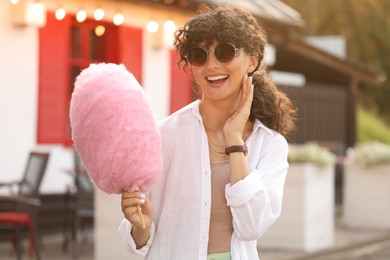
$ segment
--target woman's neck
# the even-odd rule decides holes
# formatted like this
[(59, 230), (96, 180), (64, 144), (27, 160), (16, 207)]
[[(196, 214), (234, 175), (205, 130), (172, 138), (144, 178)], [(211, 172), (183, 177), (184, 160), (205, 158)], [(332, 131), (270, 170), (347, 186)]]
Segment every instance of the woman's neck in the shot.
[(226, 121), (235, 111), (239, 104), (239, 100), (235, 99), (231, 101), (226, 100), (220, 101), (211, 100), (207, 99), (201, 99), (199, 107), (201, 116), (202, 116), (203, 123), (206, 129), (212, 131), (222, 131), (224, 125)]

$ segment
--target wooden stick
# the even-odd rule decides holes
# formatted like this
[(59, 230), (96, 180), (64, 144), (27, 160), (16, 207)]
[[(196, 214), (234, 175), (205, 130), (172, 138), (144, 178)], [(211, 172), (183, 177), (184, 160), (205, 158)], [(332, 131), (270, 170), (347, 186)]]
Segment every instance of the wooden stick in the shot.
[(137, 210), (139, 215), (141, 219), (142, 225), (142, 229), (145, 229), (146, 227), (142, 212), (142, 210), (140, 206), (141, 205), (137, 205)]

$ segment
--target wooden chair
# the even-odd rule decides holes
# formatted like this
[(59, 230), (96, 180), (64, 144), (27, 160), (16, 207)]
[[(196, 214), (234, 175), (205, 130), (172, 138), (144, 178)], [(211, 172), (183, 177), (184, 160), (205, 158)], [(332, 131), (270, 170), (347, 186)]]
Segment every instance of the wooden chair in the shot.
[(32, 151), (30, 153), (23, 177), (21, 181), (5, 183), (0, 183), (0, 187), (8, 187), (10, 190), (10, 195), (4, 196), (0, 196), (0, 229), (10, 231), (13, 236), (13, 242), (16, 253), (18, 259), (21, 259), (24, 250), (22, 246), (23, 234), (25, 231), (29, 231), (29, 253), (31, 257), (35, 252), (35, 258), (39, 260), (40, 259), (40, 255), (38, 243), (39, 239), (38, 216), (38, 211), (41, 204), (39, 197), (39, 188), (45, 172), (49, 157), (49, 152), (36, 152)]

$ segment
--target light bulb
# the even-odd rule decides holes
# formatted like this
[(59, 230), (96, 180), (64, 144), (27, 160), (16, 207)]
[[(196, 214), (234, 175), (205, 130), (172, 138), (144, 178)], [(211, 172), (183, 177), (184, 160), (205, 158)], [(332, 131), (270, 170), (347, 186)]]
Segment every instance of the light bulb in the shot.
[(85, 10), (79, 10), (76, 15), (76, 20), (81, 23), (82, 22), (86, 20), (87, 16), (87, 14)]
[(61, 20), (64, 19), (65, 15), (66, 15), (66, 11), (62, 8), (60, 8), (56, 10), (55, 15), (55, 16), (57, 20)]
[(167, 20), (166, 22), (165, 20), (164, 27), (165, 31), (172, 33), (175, 31), (176, 27), (175, 22), (172, 20)]
[(26, 20), (28, 24), (37, 26), (41, 27), (45, 25), (46, 23), (46, 10), (45, 5), (44, 5), (39, 1), (33, 1), (35, 2), (30, 1), (26, 1), (26, 3), (22, 3), (26, 5)]
[(123, 24), (124, 20), (124, 16), (120, 13), (118, 13), (113, 17), (113, 21), (115, 25), (119, 25)]
[(148, 32), (153, 33), (157, 32), (159, 28), (159, 26), (157, 22), (153, 20), (151, 22), (150, 20), (147, 24), (147, 28)]
[(99, 26), (96, 26), (95, 30), (95, 34), (100, 37), (100, 36), (104, 35), (105, 31), (105, 27), (101, 25), (97, 25)]
[(103, 9), (99, 8), (94, 11), (94, 16), (95, 20), (97, 20), (98, 21), (103, 19), (105, 14)]
[(35, 2), (34, 4), (33, 2), (32, 8), (32, 12), (35, 14), (39, 14), (43, 12), (44, 8), (43, 4), (39, 2)]
[(18, 4), (19, 2), (19, 0), (10, 0), (10, 3), (14, 5)]

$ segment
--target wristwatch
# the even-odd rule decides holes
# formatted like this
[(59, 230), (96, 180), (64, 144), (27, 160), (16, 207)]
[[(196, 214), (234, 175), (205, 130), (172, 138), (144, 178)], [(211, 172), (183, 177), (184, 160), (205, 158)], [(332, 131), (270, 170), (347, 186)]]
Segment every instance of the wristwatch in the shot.
[(243, 152), (245, 156), (246, 154), (247, 156), (248, 150), (246, 143), (243, 144), (245, 145), (236, 145), (230, 146), (225, 148), (225, 154), (228, 155), (231, 153), (239, 152)]

